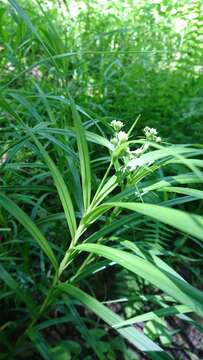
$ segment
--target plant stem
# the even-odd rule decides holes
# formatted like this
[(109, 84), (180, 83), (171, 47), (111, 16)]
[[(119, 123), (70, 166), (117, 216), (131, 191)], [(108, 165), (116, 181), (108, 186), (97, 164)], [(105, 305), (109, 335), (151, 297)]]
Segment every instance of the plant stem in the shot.
[(107, 169), (101, 182), (97, 190), (91, 203), (89, 209), (90, 209), (94, 206), (97, 199), (99, 193), (102, 188), (107, 177), (110, 171), (113, 164), (112, 161), (111, 161)]
[[(53, 282), (49, 290), (47, 295), (42, 304), (38, 312), (34, 318), (24, 332), (19, 338), (16, 344), (16, 346), (20, 346), (18, 345), (24, 340), (25, 336), (29, 334), (29, 332), (31, 329), (35, 324), (39, 318), (47, 308), (50, 304), (52, 300), (55, 287), (63, 272), (67, 267), (70, 264), (71, 260), (70, 258), (75, 245), (76, 245), (78, 240), (85, 230), (85, 226), (82, 222), (82, 219), (76, 231), (74, 236), (71, 241), (70, 245), (63, 258), (60, 264), (58, 273), (54, 276)], [(88, 211), (92, 209), (94, 206), (97, 200), (97, 198), (101, 190), (110, 171), (113, 164), (112, 161), (111, 161), (98, 188), (92, 201), (88, 209)], [(77, 272), (78, 275), (84, 267), (91, 261), (92, 254), (90, 254), (80, 267)]]
[(73, 238), (69, 247), (65, 254), (65, 255), (62, 260), (59, 267), (59, 274), (58, 276), (60, 277), (63, 271), (66, 269), (70, 262), (69, 263), (69, 259), (71, 255), (75, 245), (76, 245), (78, 240), (85, 230), (85, 226), (80, 221), (80, 223), (76, 231), (74, 238)]

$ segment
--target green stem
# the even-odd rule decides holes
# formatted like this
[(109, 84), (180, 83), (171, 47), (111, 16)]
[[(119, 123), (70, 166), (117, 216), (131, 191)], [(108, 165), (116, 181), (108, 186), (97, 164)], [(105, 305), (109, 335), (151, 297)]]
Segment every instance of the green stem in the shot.
[(113, 164), (112, 161), (111, 161), (107, 169), (101, 182), (97, 190), (91, 203), (89, 209), (91, 209), (95, 204), (97, 200), (99, 193), (102, 188), (107, 177), (110, 171)]
[(85, 230), (85, 225), (81, 223), (80, 223), (75, 234), (74, 238), (73, 238), (69, 247), (65, 254), (65, 255), (60, 264), (59, 269), (59, 278), (63, 272), (67, 267), (70, 263), (71, 262), (70, 258), (75, 245), (76, 245), (78, 240)]
[[(38, 320), (39, 318), (44, 312), (53, 300), (53, 294), (55, 290), (55, 287), (63, 272), (68, 266), (72, 260), (71, 257), (72, 254), (75, 246), (80, 237), (83, 233), (85, 230), (85, 226), (82, 222), (82, 219), (76, 231), (74, 236), (71, 241), (70, 245), (63, 258), (60, 264), (58, 273), (54, 276), (53, 282), (49, 290), (47, 295), (42, 304), (38, 312), (34, 318), (30, 323), (24, 332), (17, 341), (16, 346), (20, 346), (18, 345), (23, 341), (25, 337)], [(102, 188), (109, 173), (113, 164), (112, 161), (111, 161), (104, 176), (102, 180), (88, 209), (88, 211), (92, 209)], [(77, 272), (77, 276), (85, 266), (86, 265), (91, 261), (92, 254), (90, 254), (80, 267)]]

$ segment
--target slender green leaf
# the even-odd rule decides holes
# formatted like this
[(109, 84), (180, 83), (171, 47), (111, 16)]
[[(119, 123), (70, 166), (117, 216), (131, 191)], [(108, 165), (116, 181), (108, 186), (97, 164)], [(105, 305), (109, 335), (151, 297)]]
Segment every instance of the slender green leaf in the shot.
[(47, 256), (56, 270), (58, 269), (58, 265), (57, 260), (48, 242), (44, 236), (39, 229), (26, 213), (23, 210), (4, 194), (0, 194), (0, 205), (6, 209), (10, 214), (16, 218), (35, 239), (41, 248)]
[(130, 325), (132, 325), (136, 323), (148, 321), (153, 320), (155, 320), (160, 317), (173, 316), (179, 314), (181, 314), (191, 312), (191, 309), (188, 307), (184, 305), (176, 305), (174, 306), (170, 306), (162, 309), (151, 311), (141, 315), (139, 315), (124, 321), (114, 326), (116, 327), (114, 328), (118, 328)]
[(41, 334), (36, 328), (31, 328), (30, 330), (29, 328), (28, 335), (29, 337), (41, 355), (44, 360), (55, 360), (54, 356), (51, 352), (51, 350), (50, 348)]
[(81, 119), (74, 102), (70, 95), (70, 101), (74, 124), (76, 135), (77, 143), (79, 154), (81, 171), (82, 183), (83, 195), (84, 207), (85, 211), (88, 207), (90, 203), (91, 191), (91, 176), (90, 161), (88, 147), (84, 128)]
[(36, 37), (39, 42), (42, 46), (49, 57), (56, 68), (57, 69), (58, 69), (57, 64), (54, 58), (46, 45), (42, 39), (42, 38), (38, 31), (32, 23), (31, 21), (18, 1), (14, 0), (9, 0), (10, 3), (17, 12), (21, 18), (22, 18), (26, 25), (29, 29)]
[(203, 317), (203, 293), (200, 291), (194, 288), (185, 281), (175, 276), (170, 272), (165, 271), (157, 266), (144, 259), (137, 256), (124, 251), (108, 247), (108, 246), (96, 244), (83, 244), (77, 246), (76, 249), (96, 254), (104, 257), (119, 264), (139, 276), (143, 277), (143, 278), (170, 295), (175, 299), (181, 303), (189, 307), (194, 311), (198, 313)]
[[(110, 326), (112, 327), (123, 319), (97, 300), (83, 291), (71, 285), (63, 283), (57, 286), (63, 292), (64, 292), (80, 301), (83, 305), (87, 307), (106, 322)], [(133, 345), (142, 351), (147, 352), (150, 358), (155, 359), (166, 359), (171, 357), (164, 357), (166, 356), (161, 348), (153, 342), (142, 333), (133, 327), (127, 327), (123, 329), (115, 329)]]
[(189, 195), (195, 197), (199, 199), (203, 199), (203, 191), (201, 191), (197, 189), (188, 188), (178, 187), (164, 187), (157, 190), (159, 191), (181, 193), (179, 194)]
[(25, 303), (31, 314), (34, 316), (37, 310), (37, 307), (29, 293), (24, 291), (18, 284), (14, 278), (10, 275), (3, 265), (0, 264), (0, 277), (11, 290), (13, 290), (14, 294), (16, 294), (19, 299), (24, 303)]
[(66, 217), (69, 228), (72, 238), (74, 237), (76, 230), (76, 223), (74, 210), (71, 198), (67, 187), (65, 183), (61, 174), (51, 158), (48, 153), (41, 144), (37, 138), (33, 135), (33, 138), (49, 168), (54, 181), (57, 188), (58, 192)]
[(92, 349), (99, 360), (103, 360), (105, 359), (104, 354), (100, 352), (100, 350), (97, 346), (97, 342), (96, 342), (94, 337), (89, 330), (86, 325), (85, 322), (80, 315), (77, 310), (75, 306), (72, 302), (68, 302), (67, 306), (68, 305), (70, 312), (72, 315), (73, 316), (75, 325), (83, 338), (86, 342)]
[(179, 230), (196, 237), (201, 240), (203, 240), (203, 217), (196, 215), (187, 213), (183, 211), (162, 206), (144, 203), (138, 203), (112, 202), (110, 203), (106, 203), (99, 206), (95, 209), (89, 212), (84, 219), (84, 223), (88, 223), (93, 221), (103, 213), (109, 209), (113, 207), (117, 207), (131, 210), (153, 218), (176, 228)]
[[(109, 140), (102, 136), (92, 132), (85, 130), (85, 135), (88, 141), (105, 147), (110, 150), (111, 148), (112, 150), (112, 145)], [(46, 128), (41, 130), (40, 128), (39, 132), (41, 134), (50, 133), (64, 135), (62, 136), (76, 137), (77, 135), (72, 127), (69, 127), (65, 129), (53, 128)]]

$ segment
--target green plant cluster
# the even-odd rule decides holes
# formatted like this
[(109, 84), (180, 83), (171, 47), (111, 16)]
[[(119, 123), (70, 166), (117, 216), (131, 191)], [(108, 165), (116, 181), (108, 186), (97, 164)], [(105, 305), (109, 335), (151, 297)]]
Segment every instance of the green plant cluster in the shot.
[[(202, 41), (203, 13), (201, 1), (180, 0), (136, 1), (127, 0), (114, 2), (88, 1), (72, 1), (52, 0), (48, 6), (46, 1), (39, 1), (21, 0), (21, 4), (36, 27), (50, 55), (55, 56), (55, 60), (79, 104), (98, 117), (109, 119), (117, 118), (131, 123), (140, 113), (141, 117), (137, 130), (141, 130), (146, 125), (159, 128), (164, 138), (170, 141), (181, 143), (202, 142), (202, 118), (203, 74), (202, 70), (203, 54)], [(1, 4), (1, 53), (2, 59), (1, 66), (4, 70), (1, 77), (1, 81), (6, 84), (18, 74), (27, 68), (27, 72), (22, 75), (12, 83), (11, 89), (20, 88), (35, 92), (30, 82), (28, 74), (32, 74), (33, 80), (37, 79), (46, 91), (50, 93), (55, 88), (58, 75), (44, 52), (43, 45), (20, 18), (16, 16), (12, 6), (8, 6), (9, 1), (4, 0), (5, 4)], [(32, 66), (39, 63), (36, 68)]]
[[(201, 45), (202, 6), (200, 1), (106, 1), (38, 1), (8, 0), (0, 4), (0, 66), (1, 70), (0, 123), (0, 300), (1, 304), (0, 327), (0, 359), (41, 359), (50, 360), (85, 359), (113, 360), (154, 359), (201, 359), (202, 349), (186, 341), (185, 328), (192, 327), (202, 333), (203, 299), (201, 272), (203, 229), (202, 204), (203, 197), (202, 184), (203, 149), (201, 143), (202, 90)], [(182, 339), (178, 347), (176, 340), (177, 335)]]

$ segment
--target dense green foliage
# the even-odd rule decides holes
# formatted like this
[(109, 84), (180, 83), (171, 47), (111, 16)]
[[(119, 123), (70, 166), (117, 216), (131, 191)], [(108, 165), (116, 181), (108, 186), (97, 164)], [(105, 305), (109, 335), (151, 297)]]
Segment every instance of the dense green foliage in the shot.
[[(1, 307), (0, 328), (0, 359), (110, 359), (196, 359), (201, 357), (203, 351), (188, 340), (184, 329), (191, 327), (202, 333), (203, 300), (201, 272), (203, 229), (202, 204), (203, 197), (202, 184), (202, 110), (203, 78), (202, 69), (203, 51), (202, 44), (203, 8), (200, 1), (132, 1), (67, 1), (11, 0), (0, 3), (0, 67), (1, 71), (0, 124), (1, 143), (0, 148), (0, 294)], [(178, 346), (175, 337), (179, 335), (182, 340)]]
[[(29, 67), (38, 62), (43, 73), (40, 83), (44, 91), (55, 95), (63, 93), (55, 68), (50, 60), (44, 61), (48, 57), (43, 45), (42, 40), (49, 54), (55, 56), (54, 60), (63, 75), (79, 104), (85, 107), (97, 117), (108, 118), (119, 118), (131, 121), (141, 114), (141, 119), (138, 125), (139, 129), (147, 125), (159, 127), (163, 136), (173, 142), (202, 142), (202, 130), (201, 125), (203, 109), (202, 102), (203, 75), (202, 70), (203, 55), (202, 42), (203, 11), (201, 1), (170, 0), (160, 1), (135, 1), (99, 2), (77, 1), (74, 7), (74, 2), (58, 1), (52, 1), (52, 9), (47, 8), (46, 1), (27, 1), (21, 1), (27, 14), (33, 22), (37, 29), (39, 35), (33, 34), (22, 18), (16, 17), (12, 8), (8, 17), (8, 4), (1, 5), (1, 40), (5, 45), (1, 51), (2, 59), (1, 66), (8, 71), (2, 72), (1, 81), (6, 83), (28, 67), (27, 73), (19, 77), (9, 88), (13, 89), (17, 88), (23, 91), (36, 92), (35, 88), (31, 83)], [(13, 70), (9, 71), (8, 62)]]

